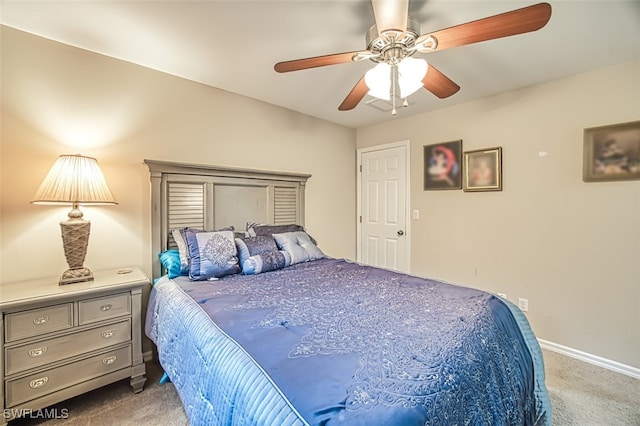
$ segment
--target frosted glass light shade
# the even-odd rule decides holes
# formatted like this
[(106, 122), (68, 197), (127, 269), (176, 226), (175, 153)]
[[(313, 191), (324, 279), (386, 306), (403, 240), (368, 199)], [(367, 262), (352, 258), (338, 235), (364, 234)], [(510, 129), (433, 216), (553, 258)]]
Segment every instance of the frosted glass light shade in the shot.
[(425, 85), (422, 82), (428, 70), (427, 62), (423, 59), (422, 59), (408, 57), (401, 60), (398, 66), (398, 84), (400, 88), (400, 94), (401, 98), (405, 98), (414, 93)]
[(366, 72), (365, 77), (365, 83), (369, 89), (368, 94), (377, 98), (386, 100), (390, 100), (391, 76), (391, 67), (387, 64), (382, 62), (379, 63), (373, 68)]
[(61, 155), (50, 170), (37, 191), (32, 203), (64, 203), (76, 205), (80, 203), (105, 204), (117, 204), (107, 183), (96, 159), (79, 155)]

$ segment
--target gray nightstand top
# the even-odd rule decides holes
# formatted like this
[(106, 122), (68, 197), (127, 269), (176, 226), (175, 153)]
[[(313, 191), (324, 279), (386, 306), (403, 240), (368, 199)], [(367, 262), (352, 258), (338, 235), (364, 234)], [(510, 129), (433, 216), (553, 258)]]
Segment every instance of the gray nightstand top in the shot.
[(59, 277), (53, 277), (0, 284), (0, 308), (7, 308), (30, 301), (40, 302), (59, 299), (71, 295), (75, 296), (94, 293), (101, 290), (113, 291), (118, 288), (127, 289), (131, 287), (149, 283), (149, 278), (140, 268), (131, 266), (110, 270), (93, 272), (94, 280), (85, 282), (62, 285), (58, 284)]

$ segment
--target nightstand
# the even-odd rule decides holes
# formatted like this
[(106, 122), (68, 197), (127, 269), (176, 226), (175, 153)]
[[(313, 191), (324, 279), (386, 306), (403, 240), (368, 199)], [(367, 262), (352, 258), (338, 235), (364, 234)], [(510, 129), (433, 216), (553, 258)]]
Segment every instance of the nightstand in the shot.
[(142, 391), (146, 378), (141, 346), (142, 322), (141, 307), (142, 289), (149, 284), (149, 278), (138, 268), (131, 267), (114, 270), (94, 272), (94, 281), (59, 286), (58, 277), (0, 284), (0, 397), (3, 403), (3, 412), (0, 416), (0, 426), (13, 418), (31, 413), (77, 395), (128, 377), (135, 393)]

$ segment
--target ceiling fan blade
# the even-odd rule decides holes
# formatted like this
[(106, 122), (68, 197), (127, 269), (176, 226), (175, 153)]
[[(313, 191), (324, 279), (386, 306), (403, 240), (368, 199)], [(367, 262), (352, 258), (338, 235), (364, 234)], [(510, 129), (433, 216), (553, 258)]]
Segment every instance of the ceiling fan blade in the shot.
[(338, 109), (341, 111), (346, 111), (355, 108), (368, 92), (369, 90), (365, 82), (364, 75), (356, 84), (341, 104)]
[(364, 55), (371, 53), (367, 51), (352, 51), (354, 52), (349, 52), (334, 54), (320, 56), (301, 59), (286, 61), (277, 63), (274, 67), (275, 71), (282, 73), (331, 65), (352, 62), (354, 57), (359, 54)]
[(460, 89), (460, 86), (458, 85), (434, 67), (433, 65), (429, 64), (427, 73), (422, 81), (425, 88), (439, 98), (443, 99), (453, 95)]
[(470, 44), (539, 30), (547, 24), (551, 15), (551, 6), (547, 3), (541, 3), (466, 23), (420, 36), (416, 42), (418, 44), (430, 36), (435, 37), (438, 46), (434, 49), (417, 49), (421, 52), (426, 53)]
[(407, 27), (408, 11), (408, 0), (371, 0), (374, 13), (374, 16), (379, 36), (381, 36), (386, 32), (392, 31), (392, 32), (401, 34), (405, 32)]

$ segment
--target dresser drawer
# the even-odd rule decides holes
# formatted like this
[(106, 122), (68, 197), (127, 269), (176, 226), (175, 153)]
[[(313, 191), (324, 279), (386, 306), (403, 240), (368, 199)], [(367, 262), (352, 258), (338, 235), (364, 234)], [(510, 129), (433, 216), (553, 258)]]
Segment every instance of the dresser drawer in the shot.
[(95, 350), (126, 342), (131, 340), (131, 319), (119, 323), (102, 326), (76, 333), (31, 343), (7, 349), (5, 359), (6, 375), (10, 375), (35, 366), (39, 366)]
[(131, 304), (130, 293), (122, 293), (114, 295), (86, 300), (78, 302), (79, 310), (79, 325), (87, 324), (107, 319), (131, 314)]
[(132, 362), (131, 351), (131, 345), (69, 364), (47, 370), (18, 379), (6, 381), (6, 406), (10, 407), (94, 378), (130, 366)]
[(69, 303), (8, 314), (5, 317), (5, 340), (9, 342), (28, 337), (39, 335), (72, 327), (73, 325), (73, 303)]

